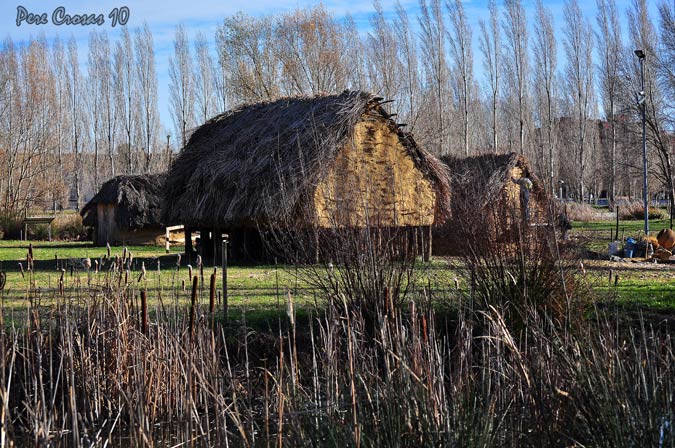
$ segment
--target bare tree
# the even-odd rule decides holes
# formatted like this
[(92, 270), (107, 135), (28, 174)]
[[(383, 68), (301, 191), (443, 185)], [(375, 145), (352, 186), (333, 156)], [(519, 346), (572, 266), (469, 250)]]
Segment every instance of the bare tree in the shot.
[(393, 28), (398, 42), (399, 59), (402, 65), (402, 89), (406, 93), (401, 95), (401, 103), (398, 110), (404, 111), (402, 117), (407, 124), (410, 132), (414, 132), (419, 118), (420, 89), (419, 68), (417, 49), (418, 44), (415, 33), (411, 29), (408, 16), (400, 1), (396, 1), (396, 15)]
[(508, 56), (506, 62), (511, 101), (516, 103), (518, 124), (517, 125), (519, 148), (521, 154), (525, 153), (525, 133), (527, 124), (528, 104), (527, 78), (529, 73), (528, 46), (528, 36), (526, 16), (521, 0), (505, 0), (504, 31), (506, 39), (506, 52)]
[(598, 13), (597, 18), (598, 31), (596, 35), (598, 44), (600, 87), (604, 112), (610, 126), (609, 159), (610, 168), (609, 189), (609, 201), (614, 204), (616, 193), (617, 140), (616, 119), (620, 81), (620, 59), (622, 51), (621, 32), (617, 8), (615, 0), (597, 0)]
[(45, 207), (49, 205), (49, 198), (54, 186), (52, 181), (58, 168), (54, 147), (54, 128), (53, 115), (55, 111), (55, 93), (54, 74), (49, 59), (49, 50), (46, 40), (43, 36), (19, 48), (15, 47), (10, 38), (5, 41), (1, 59), (0, 110), (0, 166), (2, 166), (2, 217), (14, 222), (36, 202)]
[(399, 85), (402, 69), (398, 56), (398, 43), (392, 25), (386, 20), (382, 6), (379, 0), (374, 0), (373, 5), (375, 11), (370, 20), (372, 30), (366, 38), (367, 46), (367, 57), (371, 87), (375, 92), (389, 100), (398, 100), (400, 90)]
[(462, 0), (451, 0), (447, 3), (447, 7), (451, 23), (449, 34), (450, 50), (455, 63), (454, 72), (457, 79), (458, 89), (457, 88), (460, 107), (462, 126), (463, 153), (468, 158), (470, 151), (470, 128), (469, 124), (470, 116), (470, 112), (469, 108), (472, 101), (472, 91), (474, 83), (473, 70), (472, 37), (472, 31), (467, 19), (463, 5)]
[(102, 36), (95, 30), (90, 33), (88, 45), (87, 92), (85, 99), (87, 105), (86, 109), (90, 116), (88, 122), (90, 126), (91, 140), (93, 144), (94, 156), (92, 170), (94, 182), (94, 190), (98, 190), (100, 186), (99, 175), (100, 175), (99, 158), (99, 143), (103, 141), (102, 134), (101, 106), (102, 94), (104, 71), (104, 64), (109, 62), (104, 60), (105, 52), (103, 48)]
[(282, 15), (276, 22), (274, 30), (275, 55), (282, 69), (283, 75), (279, 81), (285, 94), (310, 94), (314, 95), (324, 92), (334, 92), (345, 88), (347, 76), (344, 62), (345, 46), (344, 31), (323, 6), (319, 6), (309, 9), (301, 9), (291, 13)]
[(534, 82), (539, 113), (540, 130), (542, 153), (538, 158), (540, 168), (547, 173), (547, 186), (550, 192), (555, 192), (554, 183), (555, 174), (554, 169), (554, 160), (556, 155), (554, 126), (555, 118), (558, 112), (556, 102), (556, 94), (557, 48), (552, 13), (545, 8), (541, 0), (537, 0), (534, 30), (533, 48), (535, 57), (534, 74)]
[(225, 69), (228, 76), (227, 86), (239, 101), (263, 101), (277, 98), (279, 94), (279, 65), (274, 53), (273, 39), (274, 33), (272, 21), (269, 17), (255, 18), (241, 13), (234, 16), (227, 18), (217, 32), (217, 44), (219, 55), (219, 62)]
[[(627, 13), (630, 46), (625, 49), (622, 64), (622, 78), (623, 83), (621, 96), (624, 108), (630, 111), (636, 119), (634, 123), (639, 123), (644, 107), (648, 149), (651, 153), (647, 160), (656, 160), (656, 167), (650, 171), (667, 191), (670, 197), (672, 221), (674, 186), (671, 139), (668, 132), (669, 120), (664, 92), (660, 83), (658, 73), (666, 69), (657, 50), (661, 48), (659, 36), (656, 32), (645, 0), (634, 0)], [(633, 53), (633, 49), (641, 49), (644, 54), (644, 92), (641, 93), (641, 67), (638, 59)], [(641, 128), (636, 128), (634, 132), (641, 135)]]
[(573, 134), (574, 162), (576, 166), (576, 190), (580, 200), (584, 199), (585, 187), (586, 164), (590, 154), (589, 121), (594, 108), (593, 69), (592, 55), (593, 49), (593, 31), (590, 24), (583, 16), (577, 0), (569, 0), (565, 3), (564, 12), (564, 17), (566, 25), (564, 45), (567, 61), (565, 69), (565, 75), (567, 98), (569, 109), (573, 115)]
[(115, 95), (115, 91), (113, 65), (110, 43), (104, 30), (101, 34), (101, 63), (99, 72), (100, 92), (100, 101), (102, 136), (105, 143), (108, 160), (108, 174), (112, 177), (116, 176), (115, 169), (115, 150), (116, 138), (118, 130), (118, 112)]
[(187, 145), (187, 131), (194, 126), (194, 91), (192, 65), (192, 60), (189, 49), (189, 44), (186, 31), (182, 24), (177, 27), (174, 42), (174, 55), (170, 58), (169, 63), (170, 85), (170, 101), (176, 133), (180, 140), (181, 148)]
[(54, 138), (54, 143), (56, 150), (56, 157), (58, 168), (54, 181), (54, 188), (52, 196), (53, 201), (52, 206), (55, 211), (57, 202), (62, 207), (67, 207), (68, 185), (66, 181), (66, 173), (70, 171), (69, 166), (63, 152), (64, 148), (69, 148), (69, 143), (70, 117), (69, 113), (68, 102), (69, 97), (67, 88), (68, 78), (68, 72), (66, 54), (63, 42), (57, 37), (53, 41), (51, 63), (53, 68), (55, 85)]
[(208, 43), (205, 37), (202, 33), (198, 33), (194, 43), (195, 53), (194, 81), (195, 86), (196, 108), (196, 117), (199, 122), (205, 122), (215, 114), (216, 110), (216, 83), (214, 76), (216, 73), (214, 64), (209, 49)]
[(119, 115), (122, 121), (122, 130), (124, 134), (124, 155), (126, 159), (126, 173), (133, 174), (135, 170), (134, 160), (135, 137), (138, 124), (138, 100), (135, 94), (135, 60), (133, 52), (132, 41), (128, 30), (125, 26), (122, 30), (121, 40), (117, 44), (115, 48), (114, 59), (114, 80), (116, 96), (116, 106)]
[(427, 0), (420, 0), (420, 17), (418, 18), (420, 26), (420, 44), (423, 62), (422, 67), (426, 80), (426, 87), (427, 91), (422, 94), (426, 96), (427, 110), (432, 112), (428, 124), (431, 135), (428, 139), (432, 151), (439, 155), (447, 154), (449, 148), (448, 141), (449, 113), (447, 104), (449, 81), (449, 70), (446, 58), (445, 38), (446, 30), (440, 0), (430, 0), (430, 5), (427, 4)]
[(77, 45), (75, 39), (71, 37), (68, 44), (68, 81), (67, 86), (69, 93), (69, 103), (71, 119), (71, 137), (72, 153), (74, 160), (74, 184), (76, 200), (78, 209), (82, 204), (82, 175), (81, 148), (83, 137), (84, 127), (83, 112), (84, 98), (83, 100), (84, 88), (78, 58)]
[(154, 55), (154, 43), (152, 34), (147, 23), (144, 23), (143, 28), (136, 31), (135, 42), (136, 83), (140, 106), (139, 127), (141, 134), (141, 144), (145, 154), (145, 165), (144, 170), (147, 174), (150, 170), (151, 154), (156, 146), (157, 140), (156, 132), (159, 127), (159, 113), (157, 107), (157, 79)]
[[(658, 67), (658, 74), (664, 93), (664, 105), (663, 103), (664, 115), (668, 128), (672, 130), (675, 126), (675, 4), (669, 4), (664, 1), (659, 4), (660, 28), (661, 41), (660, 50), (660, 59)], [(675, 185), (673, 185), (672, 154), (675, 149), (671, 140), (669, 147), (661, 148), (666, 150), (667, 157), (662, 157), (665, 163), (666, 179), (666, 187), (669, 194), (671, 216), (670, 227), (673, 228), (673, 220), (675, 213)]]
[(368, 85), (366, 78), (366, 71), (363, 55), (365, 52), (363, 43), (359, 35), (359, 31), (355, 22), (351, 15), (347, 15), (344, 23), (345, 33), (344, 31), (345, 47), (346, 83), (348, 87), (357, 90), (368, 90)]
[(498, 10), (494, 0), (489, 0), (488, 4), (488, 8), (490, 12), (490, 18), (488, 23), (480, 20), (480, 24), (481, 32), (479, 40), (480, 48), (483, 55), (483, 64), (488, 80), (490, 92), (491, 120), (492, 137), (491, 142), (493, 151), (498, 153), (498, 110), (502, 64), (501, 56), (502, 54), (502, 46), (499, 22), (498, 19)]

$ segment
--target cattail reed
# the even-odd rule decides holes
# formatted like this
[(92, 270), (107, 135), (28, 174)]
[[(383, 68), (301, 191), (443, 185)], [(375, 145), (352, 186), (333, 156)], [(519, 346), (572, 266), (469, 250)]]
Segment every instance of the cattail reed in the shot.
[(210, 284), (209, 305), (209, 311), (212, 315), (215, 311), (215, 305), (216, 283), (216, 275), (215, 273), (210, 276)]
[(141, 292), (141, 301), (142, 323), (142, 333), (147, 336), (148, 334), (148, 323), (147, 300), (147, 292), (144, 288)]
[(64, 296), (64, 285), (65, 269), (61, 268), (61, 273), (59, 281), (59, 291), (60, 295)]
[(193, 278), (192, 273), (193, 273), (193, 269), (191, 265), (192, 264), (188, 264), (187, 266), (188, 272), (188, 279), (192, 279)]
[(22, 278), (26, 279), (25, 278), (24, 269), (22, 264), (20, 261), (18, 264)]
[(144, 261), (143, 260), (141, 267), (141, 271), (138, 280), (138, 282), (145, 279), (146, 277), (146, 270)]
[(196, 305), (197, 297), (198, 279), (196, 275), (193, 279), (191, 298), (191, 302), (189, 322), (189, 332), (191, 341), (192, 341), (194, 332), (195, 319), (196, 315)]

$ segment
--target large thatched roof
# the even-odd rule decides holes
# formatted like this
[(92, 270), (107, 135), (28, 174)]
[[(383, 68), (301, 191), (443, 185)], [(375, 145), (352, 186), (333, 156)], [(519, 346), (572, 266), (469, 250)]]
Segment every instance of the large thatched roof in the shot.
[(391, 129), (396, 132), (416, 165), (434, 186), (437, 198), (437, 216), (443, 217), (448, 193), (447, 180), (441, 163), (422, 148), (418, 147), (410, 135), (402, 131), (381, 106), (381, 99), (360, 91), (346, 91), (338, 95), (286, 98), (274, 101), (241, 106), (211, 119), (196, 130), (170, 170), (165, 189), (166, 204), (164, 217), (167, 222), (216, 227), (225, 227), (258, 223), (295, 215), (304, 195), (313, 192), (335, 159), (339, 151), (352, 136), (356, 123), (364, 119), (386, 119)]
[(83, 224), (89, 226), (97, 226), (97, 204), (111, 204), (115, 206), (115, 221), (119, 228), (133, 230), (148, 227), (161, 226), (162, 191), (167, 173), (160, 174), (140, 175), (129, 176), (125, 175), (115, 177), (104, 183), (99, 191), (85, 206), (80, 213), (83, 218)]
[(511, 182), (511, 175), (513, 168), (517, 167), (521, 169), (524, 177), (530, 178), (533, 183), (533, 195), (537, 200), (545, 197), (543, 185), (531, 168), (529, 161), (522, 155), (515, 153), (507, 153), (505, 154), (487, 154), (464, 158), (459, 158), (451, 156), (444, 156), (440, 159), (446, 164), (453, 196), (461, 191), (465, 193), (469, 192), (473, 196), (480, 197), (482, 205), (487, 206), (495, 203), (499, 198), (504, 187)]

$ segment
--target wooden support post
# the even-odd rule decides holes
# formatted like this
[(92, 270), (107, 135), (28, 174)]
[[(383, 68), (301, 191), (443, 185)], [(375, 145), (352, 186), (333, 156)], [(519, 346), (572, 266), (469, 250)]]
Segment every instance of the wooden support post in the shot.
[(428, 226), (427, 239), (426, 244), (426, 248), (424, 256), (424, 261), (428, 262), (430, 259), (432, 255), (432, 226)]
[(319, 231), (317, 227), (314, 227), (314, 239), (315, 253), (314, 260), (315, 264), (319, 264), (320, 260), (319, 237)]
[(52, 239), (52, 223), (50, 222), (48, 226), (48, 239), (51, 243)]
[(211, 234), (212, 241), (213, 247), (213, 266), (217, 266), (217, 248), (218, 250), (217, 244), (216, 233), (216, 229), (212, 229)]
[(165, 252), (166, 254), (170, 253), (170, 232), (168, 227), (166, 227), (165, 232)]
[(226, 324), (228, 320), (228, 304), (227, 281), (227, 250), (228, 240), (227, 236), (222, 239), (222, 269), (223, 295), (223, 313), (224, 311), (223, 319)]
[(186, 254), (190, 254), (193, 252), (192, 241), (192, 230), (191, 228), (186, 226), (184, 230), (185, 242), (185, 250)]

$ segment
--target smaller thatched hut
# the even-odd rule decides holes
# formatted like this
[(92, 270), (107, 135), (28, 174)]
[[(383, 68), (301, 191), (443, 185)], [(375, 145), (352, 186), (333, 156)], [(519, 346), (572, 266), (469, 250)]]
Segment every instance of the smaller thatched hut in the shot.
[(104, 183), (100, 190), (85, 206), (80, 213), (83, 218), (83, 224), (95, 228), (93, 241), (97, 245), (121, 243), (128, 244), (160, 244), (164, 235), (164, 229), (161, 218), (162, 192), (166, 173), (149, 175), (119, 176), (113, 178)]
[[(539, 225), (547, 222), (546, 207), (547, 198), (543, 185), (531, 169), (529, 162), (524, 156), (514, 153), (505, 154), (488, 154), (466, 158), (442, 157), (441, 161), (445, 164), (450, 182), (451, 200), (450, 204), (451, 218), (442, 225), (435, 228), (433, 234), (434, 251), (436, 255), (455, 255), (461, 252), (462, 245), (467, 243), (469, 235), (479, 234), (483, 238), (498, 242), (507, 242), (512, 239), (515, 224)], [(523, 200), (521, 196), (521, 183), (524, 178), (530, 179), (531, 183), (527, 213), (523, 207)]]

